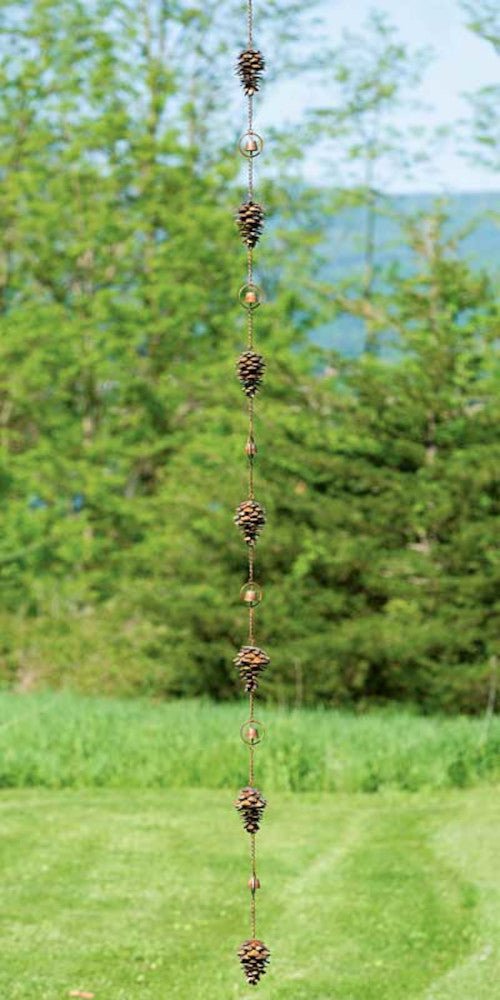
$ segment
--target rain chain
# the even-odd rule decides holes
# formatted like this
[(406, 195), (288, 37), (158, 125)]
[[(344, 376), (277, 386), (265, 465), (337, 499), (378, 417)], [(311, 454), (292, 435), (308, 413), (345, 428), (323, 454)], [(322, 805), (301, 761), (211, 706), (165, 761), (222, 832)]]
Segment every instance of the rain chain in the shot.
[(254, 400), (262, 382), (265, 366), (264, 358), (254, 350), (254, 314), (262, 299), (261, 291), (254, 281), (254, 249), (263, 231), (264, 213), (262, 206), (254, 200), (254, 160), (262, 151), (263, 141), (254, 128), (254, 96), (258, 91), (265, 64), (261, 52), (254, 48), (253, 33), (253, 0), (247, 0), (248, 39), (246, 48), (238, 57), (237, 72), (247, 99), (248, 115), (247, 129), (239, 143), (239, 150), (248, 162), (248, 184), (247, 197), (238, 210), (236, 221), (247, 255), (246, 283), (240, 289), (239, 300), (246, 312), (247, 345), (237, 362), (237, 373), (248, 402), (248, 436), (245, 448), (248, 466), (248, 497), (237, 506), (235, 522), (242, 534), (248, 550), (248, 578), (241, 591), (241, 597), (248, 609), (248, 643), (240, 649), (234, 661), (249, 698), (249, 718), (241, 728), (241, 737), (249, 750), (249, 770), (248, 785), (241, 790), (235, 804), (250, 839), (250, 920), (251, 936), (239, 947), (238, 956), (249, 984), (256, 985), (265, 973), (270, 957), (269, 948), (257, 937), (256, 918), (256, 894), (260, 887), (256, 864), (256, 837), (267, 801), (255, 784), (255, 748), (263, 737), (263, 728), (255, 717), (255, 698), (260, 674), (270, 662), (268, 655), (255, 642), (255, 610), (262, 598), (262, 590), (254, 578), (255, 547), (258, 536), (266, 521), (265, 511), (255, 497), (254, 484), (254, 465), (257, 452), (254, 428)]

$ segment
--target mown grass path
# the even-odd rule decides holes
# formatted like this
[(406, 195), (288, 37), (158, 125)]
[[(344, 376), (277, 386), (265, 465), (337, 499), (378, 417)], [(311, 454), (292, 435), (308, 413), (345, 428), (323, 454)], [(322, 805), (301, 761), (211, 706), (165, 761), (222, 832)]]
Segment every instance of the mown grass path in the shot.
[(500, 997), (500, 876), (496, 856), (500, 819), (500, 803), (492, 788), (440, 794), (328, 795), (274, 795), (261, 836), (260, 931), (275, 953), (271, 969), (257, 992), (245, 988), (232, 952), (246, 934), (245, 841), (228, 793), (218, 790), (122, 791), (12, 791), (2, 792), (0, 854), (3, 886), (0, 928), (0, 996), (9, 1000), (60, 1000), (76, 989), (92, 991), (97, 1000), (230, 1000), (258, 995), (265, 1000), (490, 1000)]

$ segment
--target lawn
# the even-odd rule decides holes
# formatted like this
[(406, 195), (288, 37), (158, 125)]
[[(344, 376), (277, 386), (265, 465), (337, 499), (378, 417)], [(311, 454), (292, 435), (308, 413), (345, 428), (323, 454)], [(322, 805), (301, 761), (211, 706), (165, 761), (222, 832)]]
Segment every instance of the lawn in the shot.
[(269, 974), (256, 991), (245, 987), (234, 956), (235, 947), (247, 936), (245, 839), (227, 789), (7, 789), (0, 794), (2, 879), (0, 996), (6, 1000), (61, 1000), (73, 990), (91, 991), (98, 1000), (226, 1000), (258, 995), (264, 1000), (490, 1000), (500, 997), (500, 870), (498, 864), (500, 801), (490, 786), (460, 790), (405, 792), (389, 790), (376, 794), (274, 793), (260, 836), (260, 932), (274, 953)]
[[(50, 789), (98, 787), (133, 788), (214, 788), (235, 790), (244, 777), (247, 753), (239, 740), (239, 730), (247, 715), (247, 703), (215, 704), (205, 701), (155, 702), (84, 697), (65, 693), (17, 695), (0, 692), (0, 788), (43, 787)], [(412, 791), (467, 787), (480, 783), (497, 784), (500, 780), (500, 716), (486, 720), (463, 717), (423, 717), (401, 706), (357, 716), (351, 712), (322, 709), (289, 709), (260, 704), (258, 711), (267, 728), (266, 740), (259, 749), (258, 767), (259, 781), (267, 792), (375, 792), (388, 789)]]

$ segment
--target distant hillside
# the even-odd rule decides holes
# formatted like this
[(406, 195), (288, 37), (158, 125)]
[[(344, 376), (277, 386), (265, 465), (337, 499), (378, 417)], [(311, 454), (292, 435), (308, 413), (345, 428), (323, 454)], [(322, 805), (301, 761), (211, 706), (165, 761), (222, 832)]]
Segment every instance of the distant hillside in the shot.
[[(462, 253), (473, 265), (494, 270), (500, 268), (500, 237), (498, 225), (500, 214), (500, 192), (458, 194), (448, 198), (444, 206), (450, 217), (450, 230), (454, 232), (464, 231), (476, 221), (478, 225), (462, 240)], [(349, 209), (332, 219), (328, 244), (328, 255), (331, 261), (325, 269), (325, 278), (334, 282), (362, 272), (362, 249), (363, 215), (361, 209)], [(363, 348), (363, 324), (354, 318), (346, 317), (318, 329), (313, 336), (314, 341), (324, 347), (333, 348), (348, 356), (357, 356)], [(391, 217), (381, 216), (377, 221), (378, 267), (383, 268), (395, 260), (404, 265), (406, 259), (410, 267), (410, 256), (401, 245), (401, 234), (398, 224)], [(437, 199), (434, 195), (420, 194), (394, 197), (388, 204), (388, 210), (399, 216), (405, 215), (409, 216), (431, 209)], [(497, 222), (492, 218), (496, 212)]]

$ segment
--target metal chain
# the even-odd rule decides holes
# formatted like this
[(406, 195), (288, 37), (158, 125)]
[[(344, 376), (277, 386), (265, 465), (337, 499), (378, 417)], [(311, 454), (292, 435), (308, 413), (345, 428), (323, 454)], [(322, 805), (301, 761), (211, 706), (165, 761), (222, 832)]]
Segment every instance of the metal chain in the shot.
[(251, 849), (251, 866), (253, 883), (253, 887), (251, 893), (251, 935), (254, 940), (256, 937), (256, 893), (255, 880), (257, 879), (256, 868), (256, 839), (255, 834), (252, 834), (250, 839)]
[(247, 15), (248, 37), (248, 47), (250, 50), (253, 46), (253, 0), (247, 0)]
[[(256, 852), (256, 836), (254, 832), (250, 836), (250, 857), (251, 879), (250, 923), (252, 940), (256, 938), (257, 917), (256, 910), (256, 891), (258, 886)], [(247, 201), (252, 203), (254, 195), (254, 173), (253, 154), (248, 155)], [(255, 496), (254, 485), (254, 454), (251, 449), (248, 454), (248, 499), (253, 500)], [(248, 605), (248, 642), (250, 646), (255, 646), (255, 607)], [(251, 351), (254, 345), (254, 321), (253, 308), (247, 310), (247, 348)], [(253, 50), (253, 0), (247, 0), (248, 49)], [(255, 777), (255, 748), (252, 742), (249, 742), (249, 761), (248, 782), (250, 787), (254, 787)], [(248, 400), (248, 440), (254, 443), (254, 400), (251, 395)], [(248, 94), (247, 102), (248, 139), (253, 136), (254, 110), (253, 94)], [(254, 268), (253, 247), (247, 247), (247, 280), (249, 287), (254, 283)], [(248, 581), (254, 582), (255, 560), (255, 546), (252, 542), (248, 547)], [(255, 724), (255, 691), (249, 693), (249, 725)]]
[[(249, 201), (253, 200), (254, 179), (253, 158), (251, 155), (248, 159), (248, 199)], [(253, 96), (248, 96), (248, 134), (251, 135), (253, 131)]]
[(261, 53), (254, 48), (253, 29), (253, 0), (246, 0), (248, 37), (246, 50), (240, 53), (237, 68), (247, 99), (247, 133), (240, 139), (239, 150), (247, 160), (247, 201), (240, 206), (237, 219), (241, 237), (246, 247), (246, 284), (239, 290), (240, 303), (246, 307), (246, 331), (247, 349), (241, 354), (237, 364), (239, 377), (247, 396), (248, 434), (246, 447), (248, 483), (247, 498), (238, 505), (235, 521), (242, 530), (247, 548), (248, 576), (241, 592), (248, 609), (248, 646), (242, 648), (234, 661), (240, 668), (241, 677), (249, 694), (248, 719), (241, 727), (241, 738), (248, 748), (248, 787), (241, 790), (235, 805), (242, 812), (245, 829), (250, 836), (250, 921), (251, 939), (244, 942), (238, 953), (248, 982), (254, 986), (266, 971), (270, 953), (262, 941), (257, 940), (257, 918), (256, 895), (260, 882), (257, 875), (256, 836), (266, 803), (261, 793), (255, 786), (256, 747), (263, 735), (255, 714), (256, 691), (259, 673), (270, 662), (267, 654), (256, 646), (255, 628), (256, 608), (263, 596), (255, 578), (256, 537), (266, 520), (264, 510), (255, 498), (254, 466), (257, 449), (255, 443), (255, 410), (254, 397), (259, 388), (265, 366), (264, 358), (254, 352), (254, 311), (261, 302), (260, 289), (254, 283), (254, 248), (262, 232), (264, 217), (263, 207), (254, 201), (254, 158), (262, 152), (263, 140), (254, 130), (254, 94), (259, 91), (260, 76), (265, 67)]
[[(250, 842), (251, 889), (250, 912), (251, 938), (255, 939), (257, 922), (256, 907), (256, 835), (251, 833)], [(247, 0), (248, 40), (248, 48), (253, 49), (253, 0)], [(254, 458), (251, 453), (248, 457), (248, 499), (254, 499)], [(253, 158), (251, 154), (248, 158), (248, 202), (253, 202), (254, 184)], [(252, 351), (254, 342), (253, 310), (249, 308), (247, 316), (247, 337), (248, 349)], [(248, 400), (248, 439), (254, 441), (254, 409), (253, 400), (251, 396)], [(248, 639), (250, 647), (255, 644), (255, 619), (254, 608), (249, 607), (248, 630)], [(254, 787), (255, 779), (255, 757), (254, 748), (250, 743), (249, 750), (249, 773), (248, 782), (250, 787)], [(248, 580), (254, 580), (254, 561), (255, 553), (253, 544), (248, 547)], [(247, 261), (247, 278), (249, 285), (253, 283), (253, 248), (248, 246)], [(253, 128), (253, 95), (248, 95), (248, 134), (250, 138)], [(249, 696), (249, 721), (253, 722), (255, 714), (255, 695), (252, 691)]]

